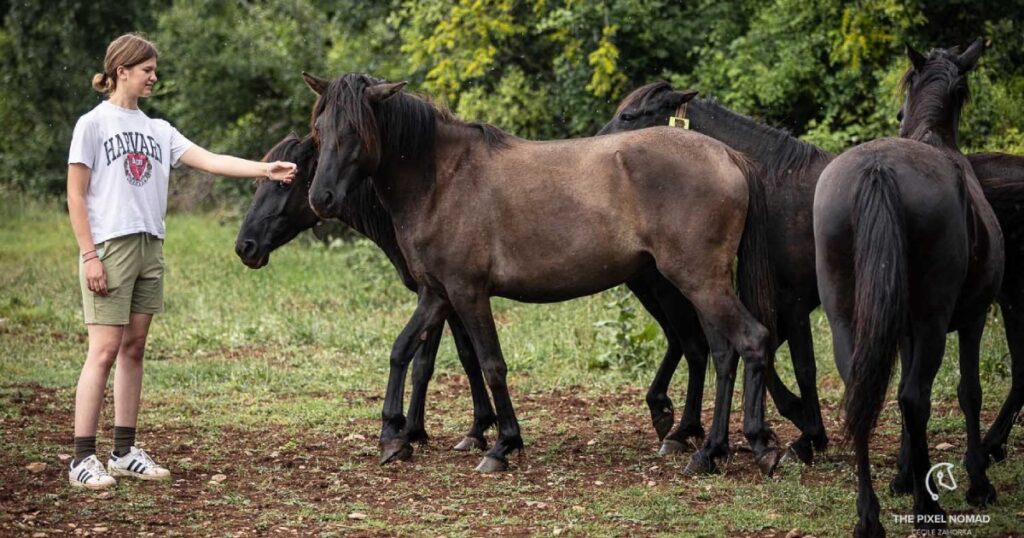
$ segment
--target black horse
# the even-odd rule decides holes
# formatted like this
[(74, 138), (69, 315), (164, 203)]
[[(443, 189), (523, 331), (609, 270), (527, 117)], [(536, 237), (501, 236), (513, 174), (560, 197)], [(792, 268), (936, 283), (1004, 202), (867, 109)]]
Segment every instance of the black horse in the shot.
[[(821, 171), (836, 156), (811, 144), (796, 139), (787, 132), (763, 125), (731, 110), (712, 99), (693, 99), (694, 91), (674, 91), (667, 82), (654, 82), (634, 90), (621, 104), (612, 120), (602, 129), (602, 133), (666, 125), (673, 116), (687, 120), (689, 128), (718, 139), (745, 153), (757, 165), (766, 179), (767, 233), (777, 293), (770, 308), (777, 313), (775, 343), (780, 345), (788, 340), (801, 397), (791, 394), (773, 370), (769, 372), (768, 389), (781, 412), (803, 432), (790, 447), (802, 461), (811, 462), (811, 447), (822, 451), (827, 443), (816, 392), (816, 370), (808, 315), (820, 304), (815, 273), (805, 261), (815, 256), (811, 215), (814, 189)], [(995, 153), (976, 153), (967, 156), (1004, 231), (1007, 249), (1006, 268), (1000, 299), (1011, 356), (1013, 385), (998, 417), (985, 436), (983, 452), (997, 462), (1005, 458), (1005, 446), (1014, 420), (1024, 403), (1024, 237), (1021, 196), (1024, 185), (1024, 157)], [(665, 409), (671, 409), (671, 401), (666, 392), (673, 372), (670, 363), (664, 363), (648, 395), (648, 402), (662, 402)], [(909, 492), (909, 468), (901, 457), (901, 477), (893, 481), (894, 493)], [(661, 451), (671, 451), (672, 432)], [(726, 439), (714, 431), (710, 438)]]
[[(298, 164), (297, 176), (291, 184), (265, 181), (260, 183), (237, 236), (236, 252), (244, 264), (252, 268), (260, 268), (268, 263), (270, 253), (321, 221), (308, 204), (309, 186), (316, 169), (317, 150), (311, 137), (300, 138), (290, 135), (273, 147), (263, 160), (285, 160)], [(388, 390), (382, 415), (381, 463), (410, 458), (412, 451), (411, 442), (425, 442), (428, 438), (424, 425), (425, 401), (427, 386), (432, 375), (440, 336), (440, 331), (425, 342), (414, 359), (413, 382), (408, 420), (404, 416), (403, 401), (404, 367), (398, 372), (393, 371), (391, 380), (399, 390)], [(371, 184), (367, 183), (356, 189), (344, 203), (338, 218), (377, 244), (392, 263), (407, 288), (416, 292), (417, 284), (411, 277), (407, 264), (397, 244), (391, 219), (381, 206)], [(453, 316), (448, 320), (460, 361), (468, 377), (473, 401), (474, 417), (470, 430), (454, 448), (461, 451), (487, 447), (485, 432), (496, 420), (483, 380), (478, 360), (461, 322)]]
[(837, 157), (822, 172), (816, 189), (813, 212), (817, 275), (824, 309), (832, 327), (835, 360), (847, 386), (845, 397), (845, 430), (855, 447), (858, 472), (858, 536), (884, 536), (878, 501), (871, 483), (868, 443), (884, 401), (898, 346), (901, 352), (901, 377), (898, 396), (909, 453), (914, 502), (916, 528), (945, 527), (945, 514), (930, 491), (927, 434), (932, 384), (944, 353), (946, 332), (955, 330), (960, 333), (961, 406), (965, 411), (968, 434), (966, 464), (971, 483), (966, 498), (974, 505), (995, 500), (995, 491), (985, 474), (986, 458), (981, 454), (979, 350), (987, 309), (999, 291), (1004, 267), (1003, 241), (1000, 227), (968, 160), (959, 152), (957, 141), (960, 108), (967, 96), (966, 73), (974, 68), (984, 46), (980, 39), (961, 54), (939, 49), (924, 56), (907, 46), (912, 65), (903, 80), (907, 93), (899, 139), (881, 139), (858, 146)]

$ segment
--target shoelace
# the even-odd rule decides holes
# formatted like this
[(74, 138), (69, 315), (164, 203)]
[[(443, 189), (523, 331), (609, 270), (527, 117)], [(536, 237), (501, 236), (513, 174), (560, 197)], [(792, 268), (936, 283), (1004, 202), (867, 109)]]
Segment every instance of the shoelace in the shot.
[(107, 471), (99, 460), (94, 455), (84, 461), (85, 468), (93, 475), (93, 478), (100, 479), (108, 475)]
[(150, 469), (157, 466), (154, 462), (143, 449), (137, 449), (136, 458), (141, 459), (144, 466), (141, 472), (144, 473)]

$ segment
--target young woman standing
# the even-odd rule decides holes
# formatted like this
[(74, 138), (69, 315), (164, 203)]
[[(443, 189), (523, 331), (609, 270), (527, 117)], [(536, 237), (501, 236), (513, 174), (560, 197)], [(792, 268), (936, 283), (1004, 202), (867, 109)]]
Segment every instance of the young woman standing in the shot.
[[(295, 175), (295, 164), (286, 162), (265, 163), (212, 153), (190, 142), (166, 121), (148, 118), (138, 107), (139, 98), (149, 97), (156, 79), (158, 52), (153, 44), (135, 33), (117, 37), (107, 48), (102, 72), (93, 76), (93, 88), (109, 97), (77, 121), (70, 148), (67, 191), (70, 220), (80, 251), (79, 268), (85, 321), (88, 331), (88, 352), (76, 390), (74, 433), (75, 455), (68, 474), (71, 486), (100, 489), (115, 485), (115, 475), (150, 480), (167, 479), (171, 473), (134, 445), (141, 390), (145, 344), (153, 315), (162, 311), (164, 263), (162, 249), (170, 167), (182, 163), (217, 175), (247, 178), (262, 176), (289, 183)], [(115, 411), (114, 448), (105, 468), (96, 456), (96, 432), (109, 371), (115, 363), (114, 400)]]

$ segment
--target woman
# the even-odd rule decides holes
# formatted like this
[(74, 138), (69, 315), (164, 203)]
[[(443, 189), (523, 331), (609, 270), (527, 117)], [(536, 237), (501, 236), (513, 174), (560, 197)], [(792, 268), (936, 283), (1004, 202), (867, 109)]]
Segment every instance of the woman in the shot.
[[(166, 121), (148, 118), (138, 107), (139, 98), (149, 97), (156, 79), (158, 52), (153, 44), (137, 34), (125, 34), (112, 41), (106, 51), (103, 73), (94, 75), (92, 86), (110, 97), (80, 118), (75, 127), (68, 162), (68, 204), (71, 223), (80, 251), (79, 268), (89, 345), (87, 355), (77, 386), (74, 431), (75, 456), (68, 475), (72, 486), (99, 490), (116, 484), (115, 475), (148, 480), (167, 479), (171, 473), (134, 445), (142, 379), (145, 342), (153, 315), (163, 310), (163, 243), (169, 170), (181, 163), (218, 175), (247, 178), (265, 176), (278, 181), (291, 182), (297, 166), (287, 162), (263, 163), (212, 153), (190, 142)], [(114, 386), (115, 423), (113, 449), (105, 469), (96, 456), (96, 430), (109, 370), (116, 363)]]

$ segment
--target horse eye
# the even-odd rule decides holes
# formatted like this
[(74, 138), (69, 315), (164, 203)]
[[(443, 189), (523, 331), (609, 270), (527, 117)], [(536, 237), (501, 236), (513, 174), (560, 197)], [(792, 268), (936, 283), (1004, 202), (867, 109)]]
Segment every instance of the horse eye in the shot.
[(897, 121), (901, 122), (904, 116), (904, 114), (903, 109), (900, 109), (897, 114), (896, 119), (897, 117)]
[(623, 121), (629, 122), (634, 121), (637, 117), (638, 116), (634, 113), (624, 112), (620, 114), (620, 119)]

